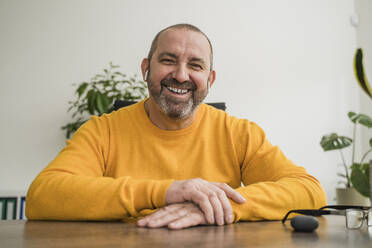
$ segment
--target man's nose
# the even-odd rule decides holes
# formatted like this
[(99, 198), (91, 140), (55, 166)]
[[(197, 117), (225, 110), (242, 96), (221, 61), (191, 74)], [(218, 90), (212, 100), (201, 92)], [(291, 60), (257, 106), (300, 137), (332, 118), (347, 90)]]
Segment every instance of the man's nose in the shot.
[(175, 70), (172, 75), (174, 79), (181, 83), (188, 81), (189, 81), (189, 73), (187, 67), (183, 65), (178, 65), (175, 69)]

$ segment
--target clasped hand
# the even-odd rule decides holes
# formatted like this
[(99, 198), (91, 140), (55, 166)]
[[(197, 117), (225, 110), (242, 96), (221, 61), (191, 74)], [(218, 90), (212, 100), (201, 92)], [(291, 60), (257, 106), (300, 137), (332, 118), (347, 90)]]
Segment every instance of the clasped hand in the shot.
[(191, 179), (189, 180), (182, 180), (173, 182), (167, 191), (165, 200), (167, 205), (156, 212), (142, 219), (137, 222), (138, 226), (143, 227), (162, 227), (166, 226), (172, 229), (179, 229), (197, 225), (210, 224), (214, 224), (221, 225), (233, 223), (233, 214), (232, 207), (228, 198), (240, 204), (244, 203), (245, 199), (236, 191), (226, 184), (222, 183), (209, 182), (201, 179)]

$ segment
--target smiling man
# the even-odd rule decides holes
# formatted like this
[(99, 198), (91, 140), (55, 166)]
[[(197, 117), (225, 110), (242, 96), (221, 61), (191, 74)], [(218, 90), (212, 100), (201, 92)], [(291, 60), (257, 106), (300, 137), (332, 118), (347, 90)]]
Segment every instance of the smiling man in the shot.
[(30, 187), (27, 197), (26, 215), (30, 219), (89, 220), (135, 219), (139, 227), (165, 227), (177, 229), (198, 225), (222, 225), (244, 220), (280, 220), (289, 209), (318, 208), (325, 204), (325, 194), (318, 181), (307, 173), (304, 168), (295, 165), (285, 157), (279, 148), (270, 144), (261, 128), (252, 122), (230, 116), (224, 112), (202, 103), (217, 76), (213, 68), (213, 49), (208, 37), (196, 27), (188, 24), (177, 24), (160, 31), (154, 39), (148, 57), (142, 61), (141, 68), (144, 80), (148, 83), (150, 98), (102, 117), (94, 117), (80, 128), (56, 158), (39, 174)]
[[(212, 68), (212, 48), (207, 37), (194, 27), (179, 25), (165, 30), (157, 35), (150, 50), (148, 58), (144, 59), (141, 66), (142, 73), (148, 75), (145, 79), (148, 83), (150, 97), (145, 106), (154, 124), (163, 129), (170, 130), (181, 129), (191, 124), (195, 117), (195, 111), (202, 102), (208, 93), (209, 88), (213, 83), (215, 79), (215, 72)], [(170, 120), (163, 124), (163, 120)]]

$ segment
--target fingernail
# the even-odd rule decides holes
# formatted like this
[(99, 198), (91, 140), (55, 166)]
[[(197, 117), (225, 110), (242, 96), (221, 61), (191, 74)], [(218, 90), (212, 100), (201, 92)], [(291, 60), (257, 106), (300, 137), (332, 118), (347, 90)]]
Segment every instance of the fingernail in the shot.
[(233, 215), (229, 215), (228, 218), (228, 222), (231, 223), (233, 222)]
[(242, 202), (246, 202), (246, 199), (242, 196), (240, 196), (240, 197), (242, 201)]
[(170, 226), (172, 228), (177, 228), (179, 225), (179, 223), (171, 223)]
[(214, 224), (215, 222), (215, 220), (213, 218), (209, 218), (209, 224)]

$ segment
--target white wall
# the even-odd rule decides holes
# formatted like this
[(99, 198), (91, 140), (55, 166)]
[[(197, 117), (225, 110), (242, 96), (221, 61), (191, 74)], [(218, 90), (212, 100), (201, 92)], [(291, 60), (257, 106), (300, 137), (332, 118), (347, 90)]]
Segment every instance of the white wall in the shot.
[[(372, 1), (368, 0), (356, 0), (355, 3), (356, 15), (359, 19), (359, 23), (357, 27), (357, 45), (363, 49), (364, 57), (364, 68), (368, 79), (372, 87), (372, 22)], [(367, 96), (361, 89), (360, 92), (360, 102), (361, 106), (360, 111), (365, 114), (372, 116), (372, 99)], [(363, 126), (359, 131), (362, 138), (361, 140), (362, 144), (361, 145), (363, 153), (367, 151), (371, 148), (368, 140), (372, 138), (372, 132)], [(370, 153), (365, 162), (372, 158), (372, 153)]]
[(74, 88), (70, 84), (87, 80), (108, 65), (109, 61), (120, 64), (128, 74), (139, 73), (140, 60), (147, 54), (152, 38), (162, 27), (181, 22), (187, 22), (197, 25), (210, 36), (215, 50), (215, 68), (217, 72), (217, 79), (207, 101), (226, 101), (230, 114), (256, 121), (265, 129), (272, 143), (279, 145), (294, 162), (304, 166), (321, 181), (331, 202), (336, 184), (336, 169), (340, 159), (338, 153), (324, 153), (319, 146), (320, 136), (333, 131), (347, 134), (350, 130), (346, 115), (347, 111), (359, 108), (359, 91), (354, 79), (351, 63), (356, 44), (355, 28), (350, 25), (349, 18), (354, 12), (354, 0), (280, 0), (200, 1), (196, 0), (182, 1), (167, 0), (157, 1), (132, 0), (124, 1), (99, 1), (1, 0), (0, 5), (0, 73), (1, 77), (0, 96), (1, 135), (0, 146), (0, 191), (24, 191), (39, 171), (47, 165), (64, 145), (64, 135), (60, 129), (70, 118), (66, 112), (69, 100), (73, 99)]

